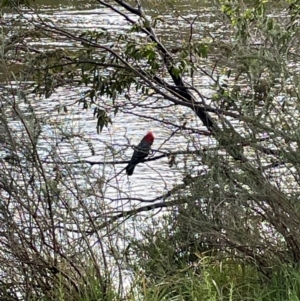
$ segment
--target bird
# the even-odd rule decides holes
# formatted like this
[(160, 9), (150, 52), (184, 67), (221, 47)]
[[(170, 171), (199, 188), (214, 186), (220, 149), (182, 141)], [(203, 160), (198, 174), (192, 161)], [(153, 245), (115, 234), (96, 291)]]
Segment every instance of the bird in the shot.
[(154, 141), (154, 136), (153, 134), (150, 130), (143, 138), (138, 145), (134, 149), (134, 151), (130, 161), (126, 168), (126, 173), (129, 177), (133, 174), (135, 166), (139, 163), (143, 162), (146, 157), (148, 156), (151, 149), (151, 147)]

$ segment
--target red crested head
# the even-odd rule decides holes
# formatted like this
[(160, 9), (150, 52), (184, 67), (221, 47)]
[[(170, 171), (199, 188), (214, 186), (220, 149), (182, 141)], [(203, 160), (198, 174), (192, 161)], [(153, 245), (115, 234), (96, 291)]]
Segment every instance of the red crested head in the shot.
[(144, 140), (145, 140), (152, 145), (152, 144), (154, 140), (154, 136), (152, 132), (150, 131), (149, 131), (144, 138)]

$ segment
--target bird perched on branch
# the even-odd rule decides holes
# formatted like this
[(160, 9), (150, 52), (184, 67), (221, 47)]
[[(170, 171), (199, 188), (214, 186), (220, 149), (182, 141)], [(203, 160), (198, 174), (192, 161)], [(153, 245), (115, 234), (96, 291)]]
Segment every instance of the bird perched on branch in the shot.
[(137, 164), (143, 162), (144, 160), (148, 155), (151, 149), (151, 145), (152, 145), (154, 140), (154, 136), (152, 132), (150, 130), (143, 138), (138, 145), (134, 148), (134, 152), (130, 161), (126, 168), (126, 172), (128, 176), (132, 175), (135, 167)]

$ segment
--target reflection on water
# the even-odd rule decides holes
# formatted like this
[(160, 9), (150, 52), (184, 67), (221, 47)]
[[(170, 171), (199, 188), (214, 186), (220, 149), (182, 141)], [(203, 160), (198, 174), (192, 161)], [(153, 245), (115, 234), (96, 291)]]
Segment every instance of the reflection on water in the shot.
[[(185, 121), (187, 127), (195, 126), (201, 130), (202, 125), (189, 109), (173, 107), (157, 111), (150, 107), (146, 108), (135, 109), (135, 115), (126, 114), (126, 110), (119, 112), (115, 118), (111, 112), (113, 124), (103, 130), (99, 136), (96, 132), (96, 121), (93, 117), (93, 108), (83, 112), (79, 105), (73, 105), (67, 113), (58, 113), (57, 106), (76, 103), (85, 89), (80, 88), (60, 88), (48, 99), (36, 98), (34, 104), (37, 114), (44, 118), (54, 125), (61, 123), (67, 128), (75, 129), (92, 142), (96, 151), (96, 156), (91, 156), (88, 145), (77, 146), (81, 158), (98, 162), (128, 160), (132, 153), (132, 148), (127, 146), (129, 140), (131, 145), (136, 145), (148, 130), (153, 130), (155, 137), (153, 149), (161, 152), (182, 151), (210, 143), (207, 138), (196, 135), (186, 136), (185, 133), (178, 132), (173, 136), (175, 128), (172, 124), (181, 124)], [(124, 172), (118, 174), (127, 164), (107, 165), (95, 165), (90, 169), (101, 176), (104, 172), (106, 179), (112, 179), (107, 186), (106, 196), (110, 199), (125, 197), (151, 199), (163, 194), (172, 188), (174, 184), (182, 182), (181, 174), (177, 171), (175, 166), (169, 167), (167, 157), (159, 160), (141, 164), (136, 167), (134, 175), (128, 178)], [(50, 19), (54, 24), (74, 32), (85, 30), (109, 29), (110, 31), (123, 32), (129, 28), (128, 24), (115, 13), (108, 9), (99, 8), (99, 5), (92, 6), (82, 1), (67, 1), (63, 3), (51, 1), (37, 1), (41, 17)], [(168, 42), (175, 45), (181, 43), (184, 32), (178, 32), (178, 28), (182, 26), (182, 18), (168, 20), (168, 16), (164, 16), (168, 21), (162, 25), (169, 30), (163, 29), (165, 35), (173, 38)], [(58, 47), (76, 49), (77, 45), (64, 41), (52, 41), (46, 39), (38, 41), (33, 40), (29, 43), (32, 47), (52, 49)], [(186, 1), (183, 6), (182, 11), (188, 19), (193, 18), (199, 13), (198, 9), (191, 15), (190, 4)], [(211, 19), (206, 10), (202, 10), (203, 15), (199, 16), (199, 29)], [(69, 148), (66, 146), (61, 148), (62, 153), (71, 161), (77, 159)], [(16, 16), (8, 12), (3, 16), (8, 21)], [(180, 157), (177, 157), (178, 167), (182, 167), (184, 163)], [(190, 166), (191, 170), (199, 171), (199, 166)], [(199, 83), (205, 87), (206, 81), (199, 78)], [(30, 19), (33, 15), (29, 13), (24, 15)], [(45, 126), (44, 130), (50, 132), (50, 128)], [(114, 152), (106, 146), (112, 145)], [(119, 101), (127, 102), (121, 96)], [(178, 42), (174, 41), (175, 31)], [(138, 100), (140, 95), (135, 95)], [(188, 32), (188, 24), (185, 28)], [(157, 121), (162, 119), (164, 123)], [(160, 106), (164, 101), (160, 101)], [(41, 149), (45, 146), (41, 145)]]

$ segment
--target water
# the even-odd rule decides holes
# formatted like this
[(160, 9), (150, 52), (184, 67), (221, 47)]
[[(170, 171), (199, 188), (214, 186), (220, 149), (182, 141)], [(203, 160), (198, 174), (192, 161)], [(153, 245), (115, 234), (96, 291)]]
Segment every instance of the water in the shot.
[[(98, 256), (100, 243), (105, 244), (105, 254), (101, 257), (113, 262), (114, 254), (109, 253), (112, 247), (117, 247), (119, 252), (127, 248), (129, 237), (139, 238), (142, 230), (153, 225), (152, 216), (159, 220), (162, 211), (147, 209), (148, 204), (162, 204), (170, 199), (164, 196), (178, 184), (182, 184), (186, 169), (186, 174), (198, 174), (206, 167), (202, 165), (200, 156), (187, 158), (181, 155), (176, 156), (175, 165), (169, 166), (167, 157), (141, 164), (136, 167), (133, 176), (127, 177), (124, 170), (127, 164), (122, 162), (130, 159), (133, 151), (132, 145), (137, 145), (144, 135), (150, 130), (154, 132), (153, 157), (172, 152), (180, 152), (208, 147), (213, 143), (205, 134), (207, 130), (190, 109), (172, 105), (164, 99), (146, 98), (134, 89), (131, 92), (131, 104), (121, 95), (116, 101), (120, 108), (116, 117), (111, 108), (111, 100), (103, 97), (99, 102), (113, 121), (98, 135), (96, 131), (97, 122), (93, 115), (94, 107), (82, 111), (82, 104), (77, 104), (87, 88), (83, 86), (66, 86), (55, 89), (49, 98), (32, 94), (26, 95), (35, 110), (36, 117), (43, 121), (42, 132), (38, 141), (38, 152), (42, 161), (50, 187), (54, 178), (60, 173), (63, 179), (56, 191), (51, 191), (55, 221), (55, 230), (56, 238), (67, 258), (83, 258), (93, 249)], [(87, 4), (83, 1), (71, 1), (55, 4), (43, 2), (39, 14), (48, 21), (77, 35), (84, 30), (110, 30), (112, 34), (125, 32), (129, 27), (124, 20), (109, 10)], [(39, 235), (35, 236), (34, 244), (40, 251), (41, 256), (48, 259), (55, 253), (55, 245), (52, 241), (46, 246), (41, 237), (45, 236), (51, 240), (52, 235), (47, 200), (44, 195), (43, 178), (32, 189), (29, 184), (30, 206), (35, 206), (38, 213), (33, 222)], [(162, 24), (157, 30), (169, 47), (176, 47), (188, 36), (189, 28), (187, 23), (183, 31), (177, 30), (184, 20), (174, 20), (166, 16), (168, 22)], [(44, 38), (40, 40), (29, 36), (26, 39), (29, 46), (37, 49), (49, 50), (57, 48), (72, 52), (78, 50), (82, 45), (59, 37), (55, 40)], [(26, 226), (31, 229), (32, 212), (23, 207), (22, 200), (12, 205), (19, 228), (19, 232), (23, 233)], [(16, 96), (8, 98), (12, 102), (17, 98), (18, 91), (27, 89), (31, 79), (29, 74), (25, 74), (21, 82), (13, 81), (13, 88), (8, 82), (7, 73), (2, 73), (3, 86), (13, 89)], [(121, 219), (110, 224), (105, 222), (113, 220), (113, 216), (132, 210), (139, 210), (146, 209), (123, 223)], [(206, 87), (210, 82), (204, 78), (196, 78), (196, 85), (206, 96), (212, 92)], [(191, 14), (190, 5), (187, 1), (181, 3), (182, 14), (189, 19), (193, 18), (197, 12)], [(199, 19), (199, 30), (212, 19), (205, 9)], [(12, 115), (10, 124), (15, 133), (19, 133), (22, 126)], [(6, 29), (16, 16), (7, 10), (4, 17)], [(24, 15), (29, 20), (35, 15), (27, 10)], [(16, 64), (9, 69), (14, 72), (19, 71), (20, 65)], [(120, 262), (116, 260), (118, 264), (111, 264), (113, 273)], [(28, 105), (20, 104), (20, 109), (25, 110)], [(20, 175), (19, 183), (26, 182)], [(63, 106), (68, 108), (67, 113), (62, 110)], [(185, 124), (186, 129), (177, 128)], [(6, 156), (5, 152), (0, 152), (0, 156)], [(18, 215), (19, 206), (23, 212)], [(87, 163), (80, 166), (79, 161)], [(61, 261), (66, 259), (58, 256)]]
[[(132, 153), (132, 148), (127, 144), (136, 145), (148, 130), (153, 130), (155, 137), (153, 150), (165, 153), (172, 151), (184, 151), (188, 147), (193, 149), (195, 144), (199, 147), (207, 145), (210, 141), (198, 134), (188, 135), (182, 131), (176, 132), (176, 125), (187, 122), (186, 127), (196, 127), (201, 130), (205, 129), (190, 109), (174, 107), (160, 109), (156, 107), (169, 105), (165, 100), (159, 100), (155, 105), (134, 110), (134, 115), (130, 114), (126, 106), (115, 116), (109, 111), (113, 124), (106, 128), (98, 135), (96, 131), (96, 121), (93, 117), (93, 108), (83, 111), (80, 106), (70, 106), (68, 113), (57, 113), (57, 106), (76, 104), (85, 88), (66, 87), (57, 89), (49, 99), (40, 98), (33, 101), (38, 116), (47, 116), (54, 125), (60, 123), (77, 131), (86, 139), (90, 140), (97, 154), (91, 156), (87, 145), (78, 147), (79, 157), (83, 160), (87, 160), (101, 163), (93, 165), (92, 170), (104, 176), (107, 182), (105, 196), (109, 199), (130, 198), (151, 200), (167, 193), (174, 185), (182, 182), (181, 173), (175, 168), (169, 167), (167, 158), (138, 165), (133, 176), (128, 178), (124, 172), (120, 173), (127, 164), (102, 164), (106, 161), (113, 162), (128, 160)], [(61, 3), (54, 5), (44, 2), (39, 9), (41, 18), (46, 18), (54, 24), (74, 33), (79, 33), (83, 30), (101, 30), (106, 29), (116, 33), (126, 32), (129, 28), (128, 24), (120, 16), (108, 9), (102, 9), (97, 6), (83, 5), (81, 1), (72, 1), (66, 6)], [(33, 47), (47, 49), (61, 48), (73, 50), (80, 45), (59, 39), (55, 41), (46, 39), (40, 40), (34, 39), (27, 44)], [(185, 2), (183, 12), (188, 20), (196, 16), (188, 11), (189, 4)], [(203, 16), (199, 18), (201, 27), (211, 18), (204, 9)], [(74, 159), (71, 154), (67, 153), (71, 151), (66, 145), (62, 150), (70, 160)], [(136, 94), (135, 99), (137, 105), (141, 101), (142, 95)], [(7, 12), (4, 17), (8, 20), (16, 16)], [(112, 146), (118, 156), (113, 155), (107, 144)], [(176, 28), (169, 26), (167, 32), (177, 32)], [(183, 166), (180, 155), (177, 160), (179, 168)], [(34, 15), (29, 12), (24, 15), (30, 20)], [(127, 103), (120, 95), (117, 101), (121, 103)], [(182, 25), (182, 18), (178, 18), (177, 26)], [(199, 78), (205, 88), (205, 80)], [(174, 43), (174, 40), (168, 40), (167, 44)], [(109, 100), (104, 100), (107, 104), (109, 109)], [(199, 167), (194, 169), (199, 172)], [(126, 207), (131, 207), (127, 202)], [(184, 30), (181, 34), (187, 34)]]
[[(167, 157), (137, 165), (133, 176), (127, 178), (124, 169), (126, 165), (123, 161), (129, 160), (133, 151), (132, 146), (137, 145), (147, 131), (152, 130), (155, 136), (153, 147), (154, 157), (164, 153), (192, 150), (204, 150), (216, 144), (209, 137), (206, 129), (190, 109), (180, 106), (171, 106), (165, 99), (146, 98), (134, 89), (130, 91), (131, 103), (120, 95), (116, 101), (120, 108), (116, 117), (111, 108), (112, 100), (104, 97), (99, 99), (100, 107), (106, 110), (113, 122), (98, 135), (96, 131), (96, 121), (93, 116), (94, 106), (84, 111), (78, 101), (87, 88), (83, 86), (66, 86), (57, 89), (49, 98), (28, 95), (37, 115), (44, 123), (38, 145), (38, 149), (41, 159), (46, 161), (45, 166), (47, 176), (52, 180), (55, 175), (54, 167), (59, 165), (64, 181), (59, 188), (62, 192), (60, 201), (55, 202), (54, 209), (58, 226), (55, 230), (64, 251), (76, 240), (76, 251), (84, 252), (95, 247), (97, 255), (101, 242), (106, 244), (104, 249), (108, 254), (112, 246), (124, 250), (128, 245), (129, 235), (139, 239), (142, 229), (161, 226), (161, 211), (154, 217), (159, 221), (155, 224), (151, 218), (158, 210), (149, 210), (148, 204), (163, 204), (172, 199), (163, 197), (175, 187), (183, 183), (186, 175), (200, 174), (208, 168), (201, 163), (201, 156), (190, 157), (178, 155), (173, 166), (169, 166)], [(197, 41), (226, 35), (221, 23), (215, 22), (212, 10), (201, 7), (197, 2), (181, 1), (177, 8), (181, 14), (166, 14), (163, 7), (147, 7), (150, 14), (159, 11), (166, 19), (158, 24), (157, 31), (169, 49), (183, 45), (183, 41), (188, 41), (191, 33), (190, 24), (197, 15), (191, 37)], [(124, 33), (129, 27), (125, 21), (112, 11), (88, 4), (81, 0), (54, 4), (44, 2), (40, 9), (41, 16), (48, 18), (48, 22), (60, 26), (78, 36), (83, 30), (110, 30), (112, 34)], [(210, 214), (218, 213), (222, 216), (236, 207), (236, 215), (224, 223), (239, 220), (241, 207), (238, 202), (247, 202), (246, 198), (233, 197), (233, 202), (228, 201), (225, 191), (231, 189), (238, 194), (239, 190), (225, 183), (225, 175), (217, 174), (219, 166), (211, 161), (215, 158), (204, 160), (212, 165), (212, 170), (218, 178), (205, 194), (212, 193), (209, 206), (212, 208)], [(29, 45), (38, 49), (48, 50), (59, 48), (73, 52), (81, 47), (80, 43), (70, 42), (58, 36), (56, 40), (27, 38)], [(194, 86), (209, 100), (211, 93), (212, 81), (205, 75), (195, 78)], [(42, 219), (42, 229), (50, 234), (47, 204), (38, 198), (32, 198), (34, 205), (48, 218)], [(248, 137), (252, 137), (252, 128), (233, 118), (228, 118), (236, 130)], [(257, 153), (251, 145), (246, 150), (248, 159), (253, 159), (254, 166), (263, 166), (269, 159), (264, 155), (255, 162)], [(204, 59), (198, 61), (198, 67), (202, 66), (209, 75), (215, 69), (214, 60), (208, 62)], [(268, 136), (273, 130), (265, 133), (260, 129), (255, 133), (267, 139), (261, 144), (275, 149), (279, 144), (271, 143)], [(17, 91), (29, 85), (30, 73), (20, 84), (17, 80), (12, 82), (12, 88)], [(43, 245), (43, 254), (46, 259), (55, 252), (37, 238), (36, 246)], [(28, 221), (29, 214), (15, 216), (20, 225), (20, 234)], [(133, 211), (134, 218), (114, 220), (114, 216), (122, 217), (121, 212)], [(12, 115), (10, 124), (16, 132), (23, 127)], [(7, 27), (16, 16), (8, 11), (4, 17)], [(53, 164), (55, 158), (48, 155), (55, 150), (63, 162), (58, 161), (57, 165)], [(280, 179), (288, 179), (288, 175), (280, 170), (274, 181)], [(240, 173), (239, 162), (235, 162), (232, 175)], [(216, 160), (220, 160), (226, 164), (227, 157), (223, 150), (224, 157), (216, 156)], [(26, 18), (31, 19), (34, 15), (26, 10)], [(296, 118), (298, 113), (294, 110), (289, 114)], [(228, 59), (222, 54), (216, 58), (222, 60)], [(67, 105), (69, 111), (57, 110)], [(66, 252), (72, 258), (74, 249)], [(183, 193), (177, 199), (189, 197)], [(79, 236), (85, 243), (77, 243)], [(249, 106), (249, 115), (253, 113), (252, 107)], [(90, 238), (85, 241), (86, 230)], [(77, 163), (87, 161), (82, 167)], [(268, 237), (274, 239), (273, 231)], [(19, 180), (22, 184), (22, 177), (17, 174)], [(73, 137), (69, 139), (62, 139), (66, 136)], [(112, 220), (116, 223), (105, 223)], [(209, 27), (209, 35), (205, 29)], [(242, 113), (248, 112), (246, 107)], [(258, 211), (254, 210), (254, 218)], [(200, 222), (197, 229), (202, 228)], [(291, 180), (289, 185), (296, 183)], [(186, 128), (180, 128), (184, 123)], [(221, 200), (222, 192), (225, 198)], [(110, 260), (114, 257), (107, 255)], [(72, 232), (70, 228), (78, 230)], [(18, 214), (18, 205), (15, 210)], [(141, 209), (145, 210), (136, 214)]]

